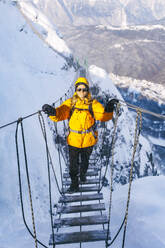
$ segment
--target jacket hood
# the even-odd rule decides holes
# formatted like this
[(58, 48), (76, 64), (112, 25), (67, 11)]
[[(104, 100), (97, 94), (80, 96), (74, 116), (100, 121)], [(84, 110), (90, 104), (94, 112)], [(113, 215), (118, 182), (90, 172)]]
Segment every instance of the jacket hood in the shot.
[(84, 77), (80, 77), (76, 80), (75, 84), (75, 88), (77, 88), (78, 85), (83, 84), (87, 87), (89, 88), (89, 84), (86, 78)]

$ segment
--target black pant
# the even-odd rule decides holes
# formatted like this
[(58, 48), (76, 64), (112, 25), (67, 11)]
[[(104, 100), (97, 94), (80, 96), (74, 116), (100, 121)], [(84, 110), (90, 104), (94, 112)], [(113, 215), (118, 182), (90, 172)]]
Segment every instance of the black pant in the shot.
[(69, 146), (69, 159), (70, 163), (69, 168), (69, 173), (72, 181), (74, 181), (74, 179), (78, 177), (79, 171), (80, 173), (80, 175), (85, 175), (87, 171), (89, 163), (89, 158), (92, 152), (93, 148), (93, 146), (88, 147), (84, 148), (79, 148), (71, 146)]

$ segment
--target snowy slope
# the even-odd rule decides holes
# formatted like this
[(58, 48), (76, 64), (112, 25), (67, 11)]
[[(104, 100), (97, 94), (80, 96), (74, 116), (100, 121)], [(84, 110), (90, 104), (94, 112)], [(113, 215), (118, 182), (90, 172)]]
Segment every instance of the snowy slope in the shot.
[[(0, 126), (18, 118), (30, 114), (39, 110), (44, 103), (51, 103), (58, 99), (70, 86), (74, 77), (73, 69), (66, 71), (60, 70), (66, 62), (63, 58), (55, 53), (44, 44), (31, 30), (16, 7), (7, 3), (0, 2), (0, 35), (1, 39), (0, 54), (0, 60), (1, 64), (0, 73), (1, 88), (0, 93), (0, 109), (1, 117)], [(24, 242), (28, 245), (28, 240), (33, 243), (23, 224), (21, 213), (19, 195), (15, 142), (14, 137), (16, 125), (13, 125), (1, 130), (1, 138), (0, 147), (1, 151), (0, 156), (1, 171), (0, 176), (1, 187), (0, 196), (0, 219), (3, 224), (0, 228), (0, 247), (13, 247), (13, 243), (17, 247), (25, 247)], [(43, 235), (39, 235), (47, 244), (50, 232), (49, 217), (48, 180), (47, 173), (45, 147), (37, 115), (24, 121), (30, 175), (33, 192), (33, 199), (35, 199), (34, 209), (37, 210), (36, 223), (43, 222), (39, 229), (43, 229)], [(24, 203), (26, 216), (28, 223), (31, 228), (31, 216), (26, 183), (24, 161), (21, 159), (21, 164), (23, 180)], [(49, 39), (54, 40), (58, 40), (58, 48), (60, 45), (60, 39), (54, 31)], [(52, 138), (49, 137), (50, 146), (53, 150), (54, 157), (57, 157), (57, 153), (51, 144)], [(68, 54), (68, 48), (64, 49), (64, 44), (61, 39), (61, 49)], [(54, 184), (55, 195), (56, 201), (58, 198), (58, 194)], [(59, 169), (57, 158), (56, 171)], [(24, 236), (27, 235), (27, 239), (24, 240)], [(19, 138), (20, 148), (22, 146)], [(17, 239), (18, 235), (22, 238)]]
[(59, 37), (61, 35), (60, 34), (57, 28), (53, 23), (49, 21), (49, 19), (30, 2), (18, 1), (16, 5), (17, 5), (19, 10), (20, 10), (23, 15), (25, 14), (24, 18), (28, 17), (27, 18), (32, 21), (33, 25), (38, 32), (44, 37), (44, 42), (49, 44), (51, 46), (56, 50), (56, 52), (61, 54), (61, 56), (68, 56), (70, 55), (70, 51), (63, 40)]
[[(69, 50), (58, 36), (55, 31), (51, 30), (52, 25), (44, 16), (38, 21), (37, 30), (43, 32), (47, 40), (58, 53), (55, 53), (36, 36), (31, 30), (16, 7), (10, 3), (6, 2), (0, 2), (0, 35), (1, 39), (0, 54), (1, 67), (0, 72), (1, 87), (0, 96), (0, 112), (2, 117), (0, 123), (2, 125), (23, 116), (30, 114), (39, 110), (44, 103), (51, 103), (55, 101), (67, 91), (76, 76), (73, 67), (66, 71), (61, 69), (66, 62), (64, 58), (66, 56), (70, 56)], [(24, 227), (21, 215), (19, 193), (17, 169), (14, 134), (16, 125), (13, 125), (0, 130), (1, 135), (0, 148), (1, 149), (0, 158), (1, 171), (0, 178), (1, 191), (0, 192), (0, 217), (1, 221), (0, 232), (0, 246), (4, 248), (23, 248), (30, 247), (35, 244)], [(47, 245), (50, 233), (48, 185), (45, 148), (37, 116), (24, 120), (25, 133), (32, 191), (34, 203), (35, 217), (37, 228), (37, 237)], [(132, 146), (133, 129), (131, 132), (134, 121), (129, 116), (128, 111), (125, 107), (122, 117), (119, 122), (120, 124), (120, 136), (125, 140), (119, 139), (116, 150), (116, 154), (122, 155), (116, 158), (120, 161), (130, 161), (131, 149), (128, 153), (126, 147)], [(93, 82), (98, 82), (104, 90), (108, 89), (120, 98), (121, 97), (109, 77), (103, 70), (94, 66), (90, 68), (91, 77)], [(23, 157), (21, 154), (21, 171), (23, 179), (24, 205), (27, 222), (32, 230), (30, 210)], [(47, 127), (49, 144), (55, 163), (56, 172), (59, 174), (59, 166), (57, 158), (57, 152), (53, 147), (51, 134)], [(145, 156), (145, 152), (151, 152), (149, 144), (146, 140), (141, 142), (144, 146), (142, 157)], [(59, 196), (55, 184), (53, 184), (53, 203), (56, 202)], [(24, 5), (24, 10), (32, 13), (32, 8)], [(20, 151), (22, 155), (22, 147), (21, 140), (19, 137)], [(43, 21), (47, 23), (48, 29), (43, 25)], [(145, 163), (146, 157), (141, 160)], [(61, 52), (64, 56), (59, 56)], [(127, 118), (124, 118), (126, 112)], [(109, 124), (112, 129), (112, 123)], [(125, 195), (125, 192), (120, 194)]]
[[(134, 181), (132, 185), (130, 206), (129, 209), (127, 229), (126, 236), (125, 247), (132, 248), (130, 247), (139, 248), (163, 248), (165, 245), (165, 236), (164, 238), (165, 227), (164, 223), (165, 219), (165, 201), (163, 195), (165, 188), (165, 179), (164, 175), (159, 177), (147, 177)], [(128, 185), (119, 188), (114, 191), (113, 196), (111, 227), (111, 232), (113, 238), (122, 223), (124, 217), (126, 206), (128, 189)], [(123, 228), (118, 238), (111, 247), (113, 248), (118, 247), (122, 247), (122, 242)], [(109, 192), (105, 192), (105, 197), (109, 198), (108, 193)]]

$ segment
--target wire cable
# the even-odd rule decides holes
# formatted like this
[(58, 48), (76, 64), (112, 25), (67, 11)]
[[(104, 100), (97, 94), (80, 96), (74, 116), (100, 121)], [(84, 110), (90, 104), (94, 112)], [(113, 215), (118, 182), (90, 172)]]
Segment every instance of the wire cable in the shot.
[(28, 186), (29, 197), (31, 210), (32, 220), (33, 230), (35, 242), (35, 247), (38, 248), (37, 239), (36, 231), (35, 222), (34, 214), (33, 205), (31, 190), (30, 178), (29, 175), (28, 164), (27, 155), (25, 142), (25, 138), (23, 124), (21, 120), (20, 124), (21, 122), (21, 129), (22, 137), (23, 145), (24, 155), (25, 163), (26, 171)]
[[(123, 103), (122, 105), (135, 110), (138, 110), (143, 113), (149, 114), (158, 118), (163, 119), (165, 120), (165, 115), (155, 113), (155, 112), (150, 111), (143, 108), (141, 108), (137, 106), (124, 101), (120, 99), (116, 99), (118, 100), (122, 103)], [(9, 123), (8, 123), (4, 125), (0, 126), (0, 129), (4, 128), (10, 125), (17, 123), (17, 120), (14, 121)], [(23, 120), (32, 116), (38, 114), (38, 112), (43, 112), (40, 110), (36, 112), (27, 116), (23, 117), (22, 116), (22, 120)], [(58, 102), (60, 100), (56, 100), (58, 101), (54, 102), (54, 104)], [(65, 94), (64, 96), (66, 96)]]
[[(20, 199), (21, 205), (21, 209), (24, 225), (25, 223), (25, 226), (30, 234), (33, 238), (34, 240), (35, 238), (35, 237), (31, 231), (26, 221), (24, 209), (23, 197), (22, 188), (22, 181), (21, 177), (20, 160), (19, 152), (18, 139), (18, 127), (20, 123), (22, 120), (21, 118), (17, 120), (17, 122), (15, 134), (15, 138), (16, 150), (17, 161), (18, 173), (19, 187)], [(41, 245), (46, 248), (48, 248), (47, 246), (42, 243), (42, 242), (37, 239), (37, 242)]]
[(22, 117), (14, 121), (1, 126), (0, 125), (0, 129), (4, 128), (10, 125), (12, 125), (18, 122), (19, 119), (23, 120), (31, 117), (37, 114), (38, 114), (38, 110), (37, 112), (30, 114), (24, 117)]
[[(138, 110), (137, 109), (136, 125), (135, 130), (134, 141), (133, 152), (131, 162), (130, 174), (129, 178), (129, 182), (128, 197), (126, 207), (125, 219), (124, 224), (124, 231), (123, 235), (122, 248), (124, 248), (125, 242), (126, 233), (127, 225), (128, 214), (130, 199), (131, 189), (133, 178), (133, 172), (134, 160), (137, 147), (139, 140), (139, 136), (141, 131), (142, 125), (142, 115), (140, 111)], [(138, 122), (139, 120), (139, 124)]]
[(129, 103), (120, 99), (117, 99), (122, 103), (124, 104), (122, 104), (123, 106), (127, 105), (127, 107), (133, 109), (137, 111), (138, 110), (143, 113), (149, 114), (158, 118), (164, 119), (165, 121), (165, 115), (155, 113), (155, 112), (150, 111), (143, 108), (141, 108), (135, 105)]
[(108, 241), (106, 244), (106, 247), (108, 247), (112, 245), (118, 236), (121, 230), (122, 230), (123, 224), (124, 226), (126, 216), (125, 216), (121, 225), (114, 237), (110, 243), (108, 245)]
[(117, 126), (118, 119), (119, 115), (120, 103), (118, 103), (117, 106), (117, 114), (115, 119), (113, 132), (112, 139), (112, 156), (111, 169), (110, 186), (110, 190), (109, 203), (109, 207), (108, 222), (107, 237), (106, 242), (107, 247), (108, 245), (108, 241), (110, 233), (111, 216), (112, 204), (112, 198), (113, 186), (113, 182), (114, 166), (114, 152), (115, 142), (115, 138)]
[[(45, 143), (47, 143), (47, 137), (45, 125), (44, 119), (40, 111), (38, 114), (39, 121), (43, 136)], [(49, 161), (52, 166), (52, 168), (54, 175), (54, 176), (58, 190), (61, 195), (63, 194), (60, 189), (56, 174), (54, 168), (52, 160), (48, 146), (48, 145), (45, 146), (48, 148), (47, 153), (48, 151)]]
[[(52, 233), (53, 244), (53, 248), (55, 247), (54, 231), (53, 222), (53, 218), (52, 203), (52, 199), (51, 184), (51, 179), (50, 164), (49, 148), (48, 147), (47, 136), (45, 127), (43, 124), (43, 134), (45, 142), (46, 151), (47, 165), (48, 177), (49, 193), (49, 200), (50, 214), (50, 218)], [(39, 117), (40, 115), (42, 119), (42, 117), (41, 112), (40, 114), (39, 112)]]

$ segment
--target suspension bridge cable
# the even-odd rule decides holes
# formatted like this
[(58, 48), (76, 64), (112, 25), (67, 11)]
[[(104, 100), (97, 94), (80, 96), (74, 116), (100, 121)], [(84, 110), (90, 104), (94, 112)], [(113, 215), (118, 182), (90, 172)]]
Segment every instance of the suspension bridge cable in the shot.
[[(42, 110), (38, 110), (38, 111), (28, 115), (24, 117), (21, 117), (22, 120), (26, 119), (38, 114), (40, 112), (44, 112)], [(11, 125), (16, 124), (19, 118), (18, 119), (8, 123), (1, 126), (0, 125), (0, 129), (4, 128)], [(60, 100), (61, 99), (57, 99), (52, 105), (58, 103)], [(67, 92), (68, 94), (69, 92), (72, 88), (72, 85), (71, 85)], [(66, 95), (66, 93), (65, 93), (63, 97), (67, 96)]]
[(126, 216), (125, 216), (121, 225), (117, 232), (112, 240), (109, 244), (107, 242), (107, 247), (111, 246), (114, 242), (118, 236), (125, 222), (125, 220)]
[[(123, 103), (122, 105), (135, 110), (138, 110), (143, 113), (149, 114), (158, 118), (163, 119), (165, 120), (165, 115), (155, 113), (155, 112), (150, 111), (143, 108), (141, 108), (135, 105), (129, 103), (120, 99), (116, 99), (118, 100), (122, 103)], [(10, 125), (17, 123), (17, 120), (14, 121), (9, 123), (8, 123), (4, 125), (0, 126), (0, 129), (4, 128)], [(22, 121), (23, 120), (32, 116), (38, 114), (39, 111), (42, 112), (41, 110), (38, 111), (36, 112), (24, 117), (22, 117)], [(59, 99), (53, 103), (54, 104), (58, 102), (59, 100)], [(72, 87), (73, 86), (69, 87), (72, 88)], [(66, 95), (67, 94), (63, 95), (66, 96)], [(69, 93), (69, 90), (68, 91)]]
[(111, 246), (117, 238), (119, 234), (120, 233), (123, 226), (125, 222), (125, 215), (123, 221), (121, 224), (121, 225), (118, 230), (111, 242), (108, 244), (107, 242), (106, 247), (107, 247)]
[[(49, 193), (49, 199), (50, 215), (50, 219), (52, 232), (53, 240), (53, 248), (55, 247), (54, 233), (53, 220), (52, 202), (52, 198), (51, 185), (51, 178), (50, 167), (49, 150), (48, 146), (47, 137), (45, 126), (43, 124), (43, 134), (45, 142), (46, 151), (47, 165), (48, 177)], [(40, 115), (42, 119), (41, 113), (39, 113), (39, 117)]]
[[(57, 128), (57, 123), (54, 122), (54, 126), (56, 134), (57, 144), (58, 142), (57, 148), (59, 161), (60, 167), (60, 174), (62, 189), (62, 193), (64, 191), (63, 188), (63, 178), (62, 171), (61, 156), (59, 155), (63, 152), (60, 153), (60, 147), (59, 136)], [(55, 108), (55, 105), (54, 106)]]
[[(18, 118), (17, 120), (11, 122), (4, 125), (0, 126), (0, 129), (4, 128), (10, 125), (12, 125), (18, 122)], [(38, 114), (38, 110), (37, 112), (30, 114), (24, 117), (19, 118), (22, 120), (23, 120), (31, 117), (37, 114)]]
[[(60, 149), (58, 149), (59, 160), (60, 166), (60, 172), (61, 178), (62, 188), (62, 192), (63, 190), (63, 180), (62, 169), (61, 158), (60, 153)], [(65, 134), (65, 121), (63, 119), (64, 133)], [(57, 137), (59, 138), (57, 127), (57, 122), (56, 125)], [(61, 96), (60, 101), (60, 105), (61, 105), (63, 101)], [(61, 153), (63, 157), (63, 153), (61, 148)], [(64, 99), (66, 96), (67, 95), (64, 95)], [(66, 138), (66, 134), (65, 136), (65, 140)]]
[[(38, 114), (40, 112), (44, 112), (42, 110), (38, 110), (38, 111), (28, 115), (24, 117), (21, 117), (22, 120), (26, 119)], [(8, 123), (1, 126), (0, 125), (0, 129), (2, 129), (6, 127), (11, 125), (16, 124), (19, 118), (18, 119)], [(73, 86), (71, 85), (68, 90), (67, 93), (66, 93), (64, 94), (62, 98), (65, 97), (66, 97), (66, 96), (68, 92), (69, 95), (69, 91), (72, 90)], [(58, 99), (51, 105), (53, 105), (59, 102), (61, 98), (59, 99)]]
[[(142, 115), (140, 111), (138, 110), (137, 109), (136, 125), (135, 130), (134, 141), (133, 152), (131, 162), (130, 174), (129, 181), (128, 198), (127, 200), (126, 209), (124, 225), (124, 231), (123, 235), (122, 248), (124, 248), (125, 242), (126, 232), (127, 224), (128, 214), (130, 199), (131, 189), (133, 178), (133, 172), (134, 160), (137, 147), (139, 140), (139, 136), (141, 131), (142, 125)], [(139, 120), (139, 124), (138, 122)], [(139, 126), (139, 130), (138, 128)]]
[[(106, 247), (107, 247), (111, 246), (119, 234), (124, 224), (123, 242), (122, 247), (123, 248), (124, 248), (124, 246), (126, 234), (127, 221), (128, 215), (128, 210), (130, 199), (131, 185), (133, 178), (133, 166), (135, 154), (138, 142), (141, 129), (142, 125), (142, 117), (140, 111), (137, 111), (136, 125), (135, 132), (135, 140), (134, 145), (133, 154), (131, 162), (130, 177), (129, 183), (129, 187), (127, 203), (126, 211), (125, 216), (121, 225), (116, 234), (110, 243), (106, 242)], [(138, 118), (140, 116), (139, 127), (139, 131), (137, 134), (138, 127), (137, 129), (138, 123)]]
[[(98, 193), (102, 190), (103, 186), (103, 182), (101, 186), (101, 177), (102, 163), (102, 156), (101, 158), (101, 166), (99, 178), (99, 188)], [(106, 124), (103, 129), (104, 129), (103, 133), (102, 144), (103, 145), (105, 140), (105, 136)], [(109, 159), (106, 159), (106, 169), (108, 166)], [(100, 155), (102, 153), (102, 149), (100, 149)], [(103, 178), (105, 178), (106, 174), (105, 172)]]
[(30, 203), (31, 210), (32, 220), (33, 230), (35, 242), (35, 246), (36, 248), (38, 247), (37, 240), (36, 230), (35, 223), (34, 213), (33, 206), (32, 198), (31, 189), (30, 180), (28, 168), (28, 163), (26, 150), (25, 139), (23, 124), (22, 120), (20, 123), (21, 123), (21, 130), (22, 136), (23, 146), (24, 154), (25, 164), (27, 179), (28, 184), (28, 188)]
[[(110, 151), (112, 146), (112, 142), (111, 141), (110, 149), (109, 149), (107, 153), (106, 151), (106, 157), (105, 166), (105, 170), (104, 174), (102, 178), (102, 185), (99, 190), (100, 193), (104, 185), (104, 180), (106, 180), (106, 176), (108, 169), (110, 155)], [(100, 154), (102, 154), (102, 151), (104, 150), (101, 150)]]
[[(114, 123), (114, 127), (112, 136), (111, 147), (112, 160), (111, 167), (111, 173), (112, 175), (113, 171), (112, 169), (114, 165), (114, 154), (115, 138), (117, 125), (118, 119), (120, 112), (119, 112), (121, 104), (119, 102), (117, 105), (116, 111), (116, 115)], [(103, 178), (105, 178), (108, 170), (109, 161), (109, 157), (106, 162), (106, 167)], [(102, 190), (103, 186), (103, 184), (99, 191), (100, 192)], [(112, 180), (110, 184), (112, 185)], [(110, 179), (113, 180), (113, 178)]]
[[(47, 143), (47, 139), (46, 136), (47, 138), (45, 124), (44, 119), (40, 111), (38, 114), (39, 121), (43, 136), (45, 143)], [(61, 195), (63, 194), (60, 189), (56, 174), (54, 168), (52, 160), (50, 153), (49, 148), (48, 149), (49, 161), (52, 167), (52, 168), (54, 175), (54, 176), (58, 190)]]
[(135, 105), (129, 103), (120, 99), (117, 99), (124, 104), (122, 104), (123, 106), (127, 105), (127, 107), (135, 110), (139, 110), (141, 112), (152, 115), (158, 118), (164, 119), (165, 121), (165, 115), (155, 113), (155, 112), (150, 111), (143, 108), (141, 108)]
[(114, 166), (114, 155), (115, 139), (116, 131), (119, 114), (120, 104), (119, 102), (117, 105), (117, 114), (115, 119), (113, 132), (112, 139), (112, 155), (111, 170), (110, 187), (109, 206), (108, 223), (107, 236), (106, 243), (107, 248), (108, 246), (108, 241), (110, 233), (111, 216), (112, 204), (112, 198), (113, 186), (113, 182)]
[[(21, 118), (17, 120), (17, 123), (15, 133), (15, 141), (16, 149), (17, 163), (18, 171), (19, 187), (20, 199), (21, 205), (21, 209), (24, 225), (25, 223), (25, 226), (30, 234), (33, 238), (34, 240), (35, 238), (35, 237), (33, 233), (31, 231), (26, 221), (24, 209), (23, 197), (22, 188), (22, 181), (21, 177), (20, 160), (19, 152), (18, 139), (18, 129), (19, 125), (22, 120)], [(49, 248), (47, 246), (42, 243), (42, 242), (37, 239), (37, 242), (45, 248)]]

